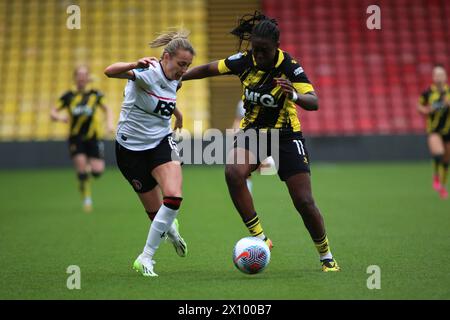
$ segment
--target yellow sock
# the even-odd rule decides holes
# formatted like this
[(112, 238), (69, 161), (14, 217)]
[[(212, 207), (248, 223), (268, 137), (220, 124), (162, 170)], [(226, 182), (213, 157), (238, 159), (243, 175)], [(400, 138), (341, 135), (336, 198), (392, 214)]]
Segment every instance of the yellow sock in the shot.
[(84, 199), (89, 198), (91, 198), (91, 183), (90, 179), (87, 179), (84, 184), (84, 188), (83, 195)]
[(90, 180), (88, 174), (78, 174), (79, 184), (79, 189), (83, 199), (91, 198), (91, 187)]
[(255, 217), (247, 221), (244, 221), (244, 222), (250, 233), (253, 237), (257, 237), (262, 239), (263, 240), (267, 239), (266, 238), (263, 232), (263, 228), (262, 228), (261, 224), (257, 215), (255, 215)]
[(324, 259), (332, 259), (332, 257), (329, 245), (328, 239), (326, 233), (324, 236), (319, 239), (315, 240), (313, 239), (315, 246), (320, 256), (321, 260)]

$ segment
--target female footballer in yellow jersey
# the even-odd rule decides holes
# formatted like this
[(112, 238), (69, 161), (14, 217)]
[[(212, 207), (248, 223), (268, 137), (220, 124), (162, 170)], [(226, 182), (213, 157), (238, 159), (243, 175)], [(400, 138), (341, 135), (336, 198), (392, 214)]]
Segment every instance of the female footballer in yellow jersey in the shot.
[[(108, 133), (112, 133), (114, 129), (112, 114), (108, 106), (105, 105), (104, 96), (100, 91), (87, 87), (90, 80), (89, 69), (85, 66), (80, 66), (75, 69), (74, 75), (76, 86), (73, 90), (69, 90), (61, 96), (56, 107), (52, 108), (51, 113), (51, 117), (53, 121), (61, 121), (66, 123), (70, 123), (70, 131), (68, 140), (69, 146), (69, 150), (77, 175), (79, 183), (79, 189), (83, 199), (83, 209), (87, 212), (92, 211), (92, 201), (89, 174), (96, 178), (100, 177), (105, 168), (102, 129), (98, 111), (99, 107), (106, 115), (107, 127)], [(67, 113), (60, 112), (67, 109)]]
[[(268, 132), (272, 129), (279, 129), (279, 157), (277, 165), (279, 178), (286, 183), (292, 200), (312, 238), (320, 256), (321, 265), (324, 272), (340, 270), (330, 250), (322, 216), (312, 196), (310, 176), (309, 159), (297, 114), (296, 103), (306, 110), (318, 110), (318, 99), (303, 69), (295, 59), (279, 48), (279, 40), (280, 32), (275, 21), (255, 11), (255, 15), (245, 16), (240, 20), (239, 24), (231, 33), (239, 37), (240, 41), (251, 40), (251, 50), (236, 54), (224, 59), (196, 67), (186, 73), (183, 77), (183, 81), (227, 74), (238, 75), (242, 84), (245, 115), (241, 122), (242, 131), (253, 129), (259, 132)], [(253, 199), (246, 185), (247, 176), (257, 168), (262, 160), (252, 153), (247, 146), (240, 148), (235, 145), (229, 155), (230, 159), (245, 159), (256, 158), (256, 165), (249, 162), (238, 164), (228, 160), (225, 171), (226, 180), (233, 203), (251, 234), (266, 241), (271, 249), (272, 241), (265, 236), (253, 203)]]
[(433, 160), (434, 169), (433, 174), (433, 187), (439, 194), (442, 199), (448, 199), (447, 183), (448, 169), (450, 158), (450, 88), (447, 82), (447, 75), (444, 67), (440, 65), (436, 65), (433, 69), (432, 73), (433, 83), (427, 90), (422, 93), (419, 100), (418, 111), (427, 117), (428, 146)]

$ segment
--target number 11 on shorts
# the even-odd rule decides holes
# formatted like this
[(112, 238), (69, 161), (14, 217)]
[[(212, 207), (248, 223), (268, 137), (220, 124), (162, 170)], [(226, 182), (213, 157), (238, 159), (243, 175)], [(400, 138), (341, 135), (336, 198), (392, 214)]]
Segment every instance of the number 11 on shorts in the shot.
[(302, 141), (300, 140), (294, 140), (292, 141), (296, 144), (299, 154), (303, 156), (307, 155), (305, 153), (305, 152)]

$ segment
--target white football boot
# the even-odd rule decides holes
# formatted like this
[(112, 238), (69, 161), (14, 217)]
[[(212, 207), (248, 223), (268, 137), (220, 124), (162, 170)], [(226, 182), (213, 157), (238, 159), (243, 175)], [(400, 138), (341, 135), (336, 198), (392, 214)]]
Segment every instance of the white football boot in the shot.
[(187, 245), (185, 241), (181, 236), (179, 233), (179, 224), (177, 219), (175, 219), (172, 225), (172, 226), (167, 233), (168, 239), (173, 245), (176, 252), (180, 257), (186, 257), (188, 251), (187, 249)]
[(140, 272), (143, 276), (150, 277), (157, 277), (158, 275), (154, 272), (153, 267), (155, 263), (155, 261), (149, 258), (143, 257), (142, 253), (141, 255), (137, 256), (139, 257), (134, 261), (133, 265), (133, 269), (137, 271), (135, 272)]

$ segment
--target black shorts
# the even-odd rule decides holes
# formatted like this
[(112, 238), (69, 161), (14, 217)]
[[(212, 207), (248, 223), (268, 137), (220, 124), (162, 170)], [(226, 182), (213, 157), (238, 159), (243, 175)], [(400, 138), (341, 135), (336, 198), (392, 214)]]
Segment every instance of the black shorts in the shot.
[(137, 193), (144, 193), (150, 191), (158, 184), (151, 173), (153, 169), (162, 164), (172, 161), (181, 161), (181, 160), (178, 154), (177, 146), (170, 134), (162, 139), (160, 143), (154, 148), (141, 151), (133, 151), (121, 146), (116, 140), (116, 158), (117, 164), (121, 172)]
[[(253, 153), (257, 153), (256, 157), (258, 166), (267, 156), (273, 156), (275, 164), (278, 169), (278, 175), (282, 181), (286, 181), (289, 177), (302, 172), (310, 173), (309, 156), (304, 139), (301, 132), (284, 131), (280, 129), (279, 134), (279, 143), (275, 143), (274, 147), (278, 146), (278, 150), (272, 150), (272, 135), (270, 133), (261, 133), (261, 131), (257, 131), (257, 143), (256, 148), (253, 146), (246, 140), (244, 145), (239, 145), (239, 147), (243, 147)], [(260, 152), (260, 146), (265, 144), (267, 147), (267, 152), (264, 151)], [(233, 147), (238, 147), (237, 142), (237, 138)], [(276, 157), (276, 151), (278, 151), (278, 157)]]
[(88, 157), (91, 158), (104, 159), (104, 145), (103, 141), (100, 141), (96, 139), (83, 140), (82, 138), (78, 137), (70, 137), (68, 142), (70, 155), (72, 158), (78, 154), (84, 154)]
[(443, 141), (447, 143), (448, 142), (450, 142), (450, 132), (444, 135), (442, 135)]

